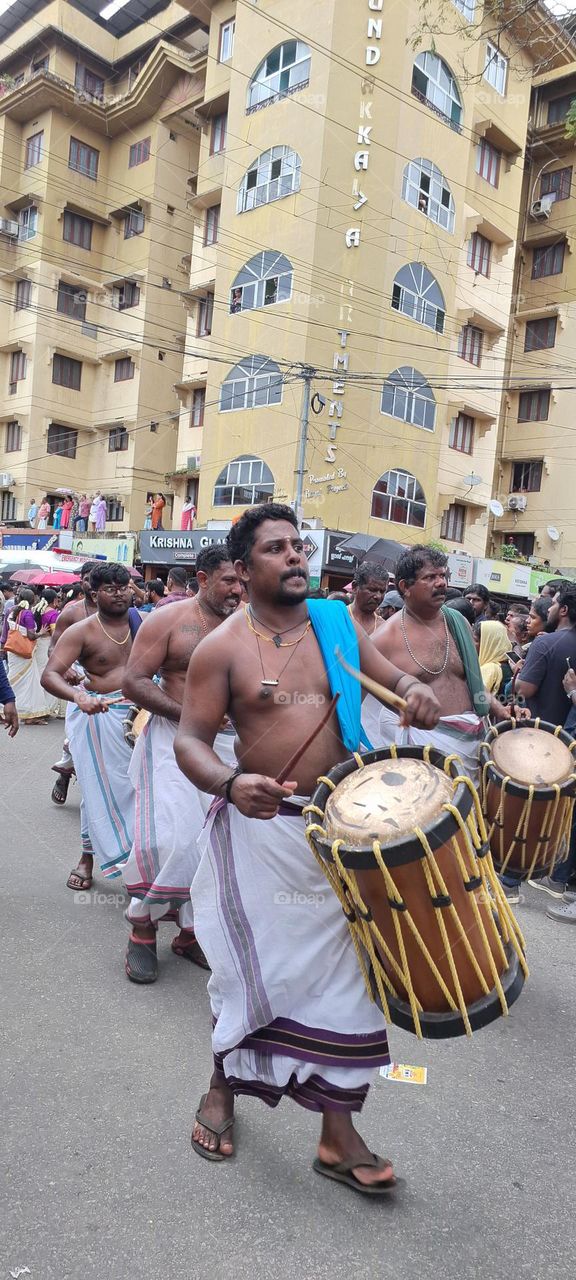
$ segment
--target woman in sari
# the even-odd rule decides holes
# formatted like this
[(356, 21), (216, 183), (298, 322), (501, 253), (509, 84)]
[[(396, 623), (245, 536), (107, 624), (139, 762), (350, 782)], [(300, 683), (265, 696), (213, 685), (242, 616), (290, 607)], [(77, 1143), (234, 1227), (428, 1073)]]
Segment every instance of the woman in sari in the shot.
[(17, 635), (23, 639), (34, 642), (31, 656), (23, 656), (8, 649), (8, 671), (10, 684), (16, 696), (20, 721), (25, 724), (47, 724), (50, 715), (55, 713), (55, 700), (43, 690), (40, 681), (43, 668), (40, 663), (37, 638), (36, 621), (31, 607), (34, 603), (34, 592), (23, 588), (19, 593), (19, 601), (8, 617), (6, 642), (8, 648), (11, 635)]
[[(48, 659), (51, 639), (60, 611), (56, 606), (57, 592), (51, 588), (44, 588), (41, 592), (41, 598), (33, 610), (35, 620), (37, 636), (35, 654), (40, 677), (42, 675)], [(51, 698), (46, 692), (44, 696), (49, 705), (50, 713), (64, 719), (66, 708), (64, 701)]]
[(494, 621), (482, 621), (480, 625), (479, 662), (484, 683), (489, 692), (498, 695), (511, 679), (511, 671), (508, 659), (509, 639), (505, 624)]

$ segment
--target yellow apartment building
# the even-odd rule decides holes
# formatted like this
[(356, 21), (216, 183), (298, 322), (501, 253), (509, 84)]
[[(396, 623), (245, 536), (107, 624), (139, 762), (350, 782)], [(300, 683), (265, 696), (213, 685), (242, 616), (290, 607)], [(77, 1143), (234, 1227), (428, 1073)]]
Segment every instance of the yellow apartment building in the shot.
[[(196, 112), (203, 122), (197, 168), (190, 176), (190, 204), (195, 220), (185, 301), (189, 312), (174, 485), (176, 518), (186, 494), (197, 498), (199, 521), (221, 524), (261, 497), (301, 502), (303, 516), (331, 528), (366, 532), (407, 541), (443, 538), (450, 547), (485, 554), (511, 305), (532, 71), (543, 57), (562, 71), (575, 55), (570, 39), (542, 4), (532, 5), (522, 21), (508, 20), (500, 37), (475, 0), (445, 2), (436, 38), (410, 43), (422, 15), (417, 0), (390, 6), (379, 0), (289, 0), (237, 0), (181, 0), (209, 29), (205, 84)], [(303, 467), (300, 445), (308, 389), (311, 401)]]
[(576, 379), (574, 374), (576, 347), (576, 264), (574, 259), (576, 215), (574, 172), (576, 165), (576, 143), (566, 138), (566, 114), (576, 95), (576, 62), (536, 78), (533, 90), (527, 164), (519, 239), (517, 299), (510, 338), (509, 392), (504, 399), (499, 457), (493, 494), (505, 513), (493, 521), (492, 544), (497, 551), (504, 542), (512, 540), (522, 555), (550, 561), (552, 567), (576, 565), (576, 521), (573, 462), (576, 444)]
[(180, 291), (188, 282), (182, 263), (192, 242), (193, 216), (188, 206), (190, 173), (196, 170), (201, 126), (192, 105), (204, 96), (207, 32), (200, 20), (178, 4), (138, 4), (138, 18), (117, 4), (104, 8), (97, 0), (56, 0), (30, 5), (17, 0), (0, 19), (0, 519), (22, 519), (31, 500), (69, 488), (84, 494), (100, 489), (108, 499), (108, 526), (111, 531), (142, 528), (148, 492), (166, 489), (166, 476), (175, 466), (179, 403), (174, 387), (181, 378), (186, 322)]

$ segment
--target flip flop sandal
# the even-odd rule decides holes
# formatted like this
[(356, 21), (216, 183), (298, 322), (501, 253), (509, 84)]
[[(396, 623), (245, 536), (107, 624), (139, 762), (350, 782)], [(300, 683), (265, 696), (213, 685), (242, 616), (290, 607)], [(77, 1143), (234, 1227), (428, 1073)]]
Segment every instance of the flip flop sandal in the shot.
[(187, 944), (178, 944), (176, 937), (171, 944), (171, 948), (174, 953), (182, 958), (185, 958), (203, 969), (210, 971), (210, 967), (202, 950), (196, 939)]
[[(206, 1100), (207, 1094), (203, 1094), (201, 1098), (199, 1107), (196, 1113), (195, 1118), (196, 1122), (204, 1128), (210, 1133), (220, 1138), (225, 1131), (233, 1128), (235, 1121), (234, 1115), (223, 1121), (219, 1126), (215, 1126), (212, 1122), (208, 1122), (203, 1116), (202, 1109)], [(220, 1162), (229, 1160), (233, 1157), (223, 1155), (219, 1149), (212, 1151), (207, 1150), (192, 1137), (191, 1144), (196, 1153), (208, 1160), (215, 1162)]]
[(58, 805), (64, 805), (66, 801), (72, 775), (72, 772), (65, 774), (59, 774), (58, 778), (53, 787), (51, 794), (51, 798), (54, 803)]
[[(65, 886), (73, 891), (82, 892), (86, 892), (90, 890), (93, 880), (92, 876), (83, 874), (75, 868), (70, 873)], [(71, 884), (70, 882), (73, 877), (83, 882), (80, 884)]]
[(360, 1182), (354, 1175), (351, 1170), (361, 1168), (373, 1168), (384, 1169), (388, 1167), (392, 1168), (390, 1161), (382, 1161), (372, 1152), (372, 1158), (359, 1161), (354, 1159), (345, 1160), (336, 1164), (328, 1164), (317, 1158), (313, 1162), (313, 1169), (321, 1175), (342, 1183), (362, 1194), (370, 1196), (382, 1197), (398, 1186), (397, 1179), (366, 1185)]
[(143, 942), (132, 935), (129, 940), (125, 958), (125, 970), (128, 977), (132, 982), (140, 984), (150, 984), (156, 981), (158, 974), (158, 963), (156, 951), (156, 942)]

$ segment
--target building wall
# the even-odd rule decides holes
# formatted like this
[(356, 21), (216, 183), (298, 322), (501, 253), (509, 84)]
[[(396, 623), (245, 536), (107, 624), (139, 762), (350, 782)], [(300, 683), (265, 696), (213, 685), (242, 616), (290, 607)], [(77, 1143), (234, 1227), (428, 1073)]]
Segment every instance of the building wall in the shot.
[[(573, 259), (573, 231), (576, 208), (573, 174), (576, 164), (576, 145), (565, 137), (564, 120), (548, 124), (549, 103), (556, 98), (576, 96), (576, 65), (564, 72), (545, 75), (533, 91), (532, 114), (533, 121), (521, 219), (521, 245), (518, 262), (518, 294), (511, 336), (510, 388), (503, 405), (501, 453), (494, 492), (506, 510), (503, 517), (493, 522), (492, 545), (496, 549), (511, 538), (522, 552), (548, 561), (555, 567), (576, 565), (576, 517), (574, 511), (573, 426), (576, 403), (573, 373), (576, 338), (576, 269)], [(562, 197), (554, 201), (547, 217), (534, 217), (530, 210), (546, 188), (546, 175), (559, 170), (570, 171), (564, 179)], [(534, 251), (563, 246), (563, 260), (552, 273), (533, 279)], [(540, 319), (555, 328), (551, 346), (526, 352), (527, 327)], [(532, 421), (519, 421), (523, 414), (520, 395), (529, 391), (547, 393), (549, 402)], [(509, 501), (522, 503), (524, 510), (509, 511)], [(520, 465), (533, 463), (530, 471)]]
[[(193, 225), (188, 203), (188, 173), (197, 166), (198, 130), (193, 109), (197, 44), (177, 49), (171, 62), (169, 40), (151, 73), (148, 114), (140, 103), (137, 86), (128, 92), (125, 50), (102, 29), (66, 5), (43, 10), (43, 18), (59, 16), (70, 39), (66, 43), (53, 35), (40, 46), (50, 57), (49, 77), (35, 79), (30, 94), (30, 53), (0, 59), (10, 74), (26, 73), (25, 87), (0, 96), (0, 180), (4, 217), (18, 220), (20, 206), (33, 198), (38, 207), (37, 235), (25, 241), (0, 233), (0, 270), (6, 304), (0, 313), (0, 474), (14, 477), (14, 483), (0, 492), (1, 514), (8, 515), (11, 494), (17, 518), (23, 516), (31, 498), (69, 487), (79, 492), (101, 490), (124, 507), (124, 515), (109, 527), (118, 531), (143, 525), (147, 492), (166, 489), (166, 477), (175, 467), (178, 401), (174, 386), (181, 378), (186, 316), (181, 302), (182, 258), (189, 247)], [(106, 78), (103, 103), (77, 99), (75, 112), (62, 105), (71, 95), (53, 76), (73, 86), (77, 61)], [(52, 422), (78, 430), (76, 459), (47, 455), (47, 431)], [(94, 220), (90, 250), (63, 241), (65, 208)], [(97, 181), (69, 168), (71, 136), (99, 151)], [(82, 361), (81, 390), (53, 385), (53, 358), (56, 353)], [(57, 311), (59, 280), (82, 290), (86, 306), (85, 321)], [(11, 351), (21, 346), (27, 355), (27, 370), (14, 395), (7, 393)], [(137, 305), (119, 311), (116, 288), (128, 278), (141, 290)], [(26, 139), (43, 130), (42, 162), (25, 169)], [(125, 238), (125, 213), (137, 204), (146, 217), (142, 233)], [(16, 280), (28, 277), (32, 288), (29, 308), (14, 311)], [(149, 137), (150, 159), (130, 168), (130, 145)], [(22, 449), (7, 452), (7, 422), (17, 420), (22, 426)], [(128, 357), (134, 361), (134, 377), (115, 382), (115, 361)], [(129, 446), (118, 452), (109, 450), (111, 429), (125, 427)], [(23, 27), (11, 39), (12, 50), (27, 31)], [(86, 39), (88, 51), (71, 43), (73, 37)], [(186, 11), (173, 6), (182, 21)], [(139, 40), (152, 32), (143, 26)]]
[[(230, 518), (243, 508), (214, 505), (214, 483), (228, 462), (242, 455), (260, 457), (272, 471), (276, 497), (295, 499), (303, 364), (316, 370), (312, 388), (327, 399), (325, 410), (311, 417), (303, 490), (303, 514), (333, 528), (351, 528), (410, 541), (440, 537), (443, 514), (453, 502), (466, 509), (461, 545), (476, 555), (485, 551), (514, 268), (515, 246), (522, 185), (522, 158), (530, 102), (529, 63), (504, 33), (501, 48), (514, 53), (504, 97), (482, 77), (486, 43), (439, 33), (434, 48), (457, 77), (463, 108), (459, 132), (412, 93), (413, 54), (408, 41), (421, 13), (415, 0), (387, 14), (364, 2), (346, 6), (323, 0), (313, 6), (294, 0), (285, 14), (267, 0), (257, 7), (238, 6), (232, 63), (217, 62), (220, 25), (234, 12), (230, 2), (213, 4), (205, 98), (229, 113), (226, 153), (211, 157), (208, 124), (202, 138), (194, 204), (198, 221), (192, 245), (187, 350), (198, 354), (185, 357), (177, 462), (181, 474), (201, 450), (199, 520)], [(247, 115), (246, 90), (260, 61), (292, 32), (311, 47), (310, 83), (298, 91)], [(290, 301), (230, 315), (230, 291), (236, 274), (259, 248), (283, 253), (295, 268)], [(237, 190), (248, 167), (264, 150), (284, 143), (299, 153), (302, 162), (300, 191), (247, 212), (237, 213)], [(277, 361), (285, 378), (281, 405), (220, 412), (219, 399), (223, 376), (244, 356), (260, 353)], [(383, 382), (396, 368), (414, 367), (431, 386), (437, 404), (433, 432), (380, 412)], [(391, 308), (396, 273), (410, 262), (428, 267), (446, 301), (443, 334)], [(434, 162), (448, 183), (455, 205), (454, 230), (446, 230), (401, 198), (404, 167), (419, 156)], [(371, 515), (372, 492), (380, 477), (394, 469), (417, 479), (426, 500), (425, 528)], [(476, 174), (477, 147), (483, 136), (502, 152), (497, 189)], [(458, 356), (458, 338), (467, 320), (483, 330), (483, 355), (479, 369)], [(492, 257), (488, 279), (467, 265), (468, 242), (475, 230), (491, 241)], [(449, 446), (451, 420), (461, 411), (474, 418), (474, 447), (470, 455)], [(209, 251), (202, 245), (203, 202), (221, 201), (219, 244)], [(197, 296), (214, 291), (213, 333), (200, 339), (196, 334)], [(206, 380), (205, 426), (190, 426), (191, 391)], [(191, 480), (183, 473), (174, 482), (181, 501)], [(468, 73), (460, 74), (464, 46)]]

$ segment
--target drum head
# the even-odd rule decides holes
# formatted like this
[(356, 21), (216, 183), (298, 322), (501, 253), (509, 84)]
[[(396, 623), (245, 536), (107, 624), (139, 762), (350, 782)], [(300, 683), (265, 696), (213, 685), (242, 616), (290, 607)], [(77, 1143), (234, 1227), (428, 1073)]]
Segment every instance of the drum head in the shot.
[(545, 730), (525, 727), (502, 733), (492, 741), (492, 760), (502, 775), (511, 777), (516, 782), (529, 785), (549, 786), (555, 783), (560, 783), (570, 777), (574, 770), (574, 763), (570, 750), (561, 740)]
[(382, 845), (412, 834), (415, 827), (427, 827), (441, 811), (443, 804), (453, 801), (454, 784), (444, 772), (423, 760), (403, 758), (378, 761), (352, 772), (338, 785), (327, 800), (324, 818), (324, 829), (330, 840), (343, 839), (349, 848), (366, 846), (377, 838)]

